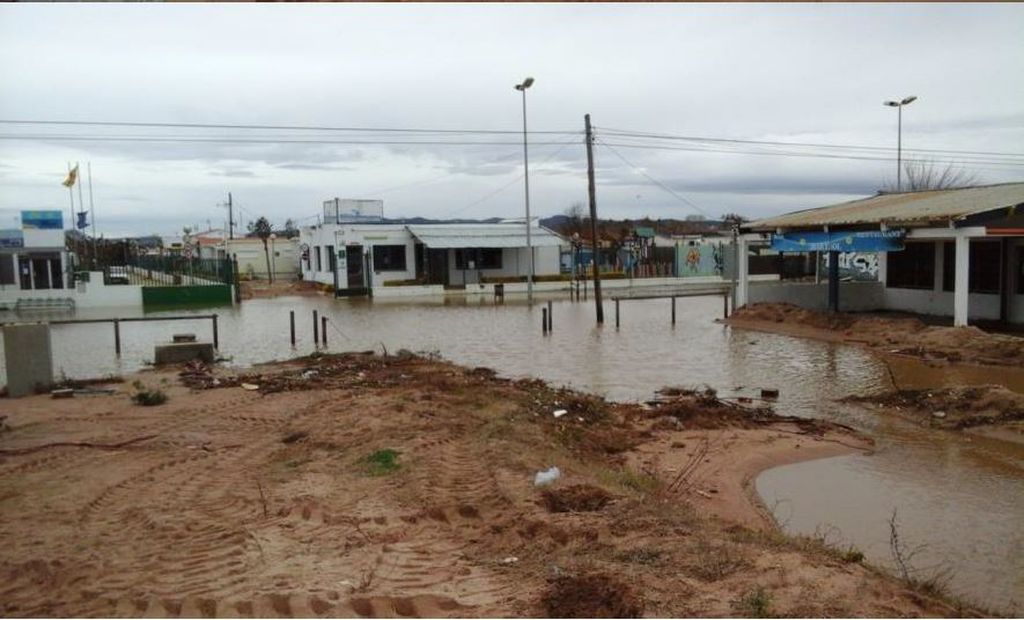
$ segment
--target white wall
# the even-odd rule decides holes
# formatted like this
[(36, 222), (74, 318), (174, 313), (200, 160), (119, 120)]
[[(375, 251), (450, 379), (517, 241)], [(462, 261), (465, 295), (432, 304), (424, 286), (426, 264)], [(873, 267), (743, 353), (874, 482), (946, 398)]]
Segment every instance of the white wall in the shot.
[[(268, 274), (267, 260), (262, 241), (258, 239), (246, 239), (225, 240), (225, 247), (230, 255), (237, 255), (240, 274), (244, 278), (251, 273), (261, 279), (266, 279)], [(271, 262), (275, 278), (295, 278), (299, 271), (299, 241), (295, 239), (277, 239), (272, 242), (268, 240), (268, 250), (272, 252)]]
[[(449, 283), (453, 285), (462, 284), (464, 276), (466, 282), (471, 284), (478, 283), (481, 277), (501, 277), (526, 276), (529, 272), (529, 254), (527, 248), (502, 248), (502, 267), (498, 269), (484, 269), (464, 270), (456, 268), (455, 249), (448, 250)], [(557, 275), (561, 273), (560, 262), (560, 248), (555, 246), (534, 247), (534, 272), (536, 276), (547, 275)]]
[(73, 289), (22, 290), (18, 287), (0, 287), (0, 303), (6, 306), (11, 306), (19, 300), (73, 299), (76, 308), (91, 307), (105, 307), (142, 306), (142, 287), (137, 285), (104, 285), (104, 272), (90, 272), (90, 282), (79, 281)]
[[(334, 276), (326, 253), (325, 246), (333, 246), (336, 253), (339, 248), (354, 245), (361, 245), (364, 253), (370, 252), (370, 264), (373, 270), (373, 286), (379, 286), (388, 281), (410, 280), (415, 278), (415, 240), (404, 225), (396, 224), (362, 225), (344, 225), (327, 224), (303, 228), (300, 235), (300, 244), (307, 244), (309, 248), (309, 265), (302, 261), (301, 266), (304, 279), (334, 286)], [(406, 269), (381, 271), (372, 262), (372, 248), (376, 245), (403, 245), (406, 249)], [(339, 288), (347, 288), (347, 273), (339, 263)], [(316, 269), (316, 247), (320, 247), (321, 269)]]

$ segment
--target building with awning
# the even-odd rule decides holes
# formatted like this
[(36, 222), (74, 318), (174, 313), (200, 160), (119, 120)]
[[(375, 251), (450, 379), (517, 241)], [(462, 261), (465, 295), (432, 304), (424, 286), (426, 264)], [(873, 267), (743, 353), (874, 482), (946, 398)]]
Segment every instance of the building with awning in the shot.
[[(953, 317), (955, 325), (961, 326), (978, 319), (1024, 324), (1024, 183), (1007, 183), (967, 188), (888, 193), (829, 206), (803, 210), (744, 224), (739, 238), (740, 256), (747, 256), (751, 244), (769, 245), (779, 252), (825, 253), (830, 257), (828, 283), (749, 283), (747, 260), (740, 260), (736, 299), (737, 307), (757, 301), (787, 301), (815, 309), (848, 310), (894, 310)], [(840, 283), (838, 275), (839, 255), (847, 252), (878, 253), (878, 280), (870, 283)]]
[(409, 224), (381, 221), (375, 223), (362, 220), (357, 222), (334, 221), (303, 228), (300, 235), (300, 265), (304, 278), (334, 287), (341, 294), (364, 294), (376, 287), (406, 285), (438, 286), (454, 289), (483, 284), (525, 282), (529, 273), (529, 258), (532, 250), (535, 277), (558, 276), (561, 270), (560, 259), (561, 247), (568, 244), (559, 235), (533, 222), (528, 235), (524, 220), (492, 223)]

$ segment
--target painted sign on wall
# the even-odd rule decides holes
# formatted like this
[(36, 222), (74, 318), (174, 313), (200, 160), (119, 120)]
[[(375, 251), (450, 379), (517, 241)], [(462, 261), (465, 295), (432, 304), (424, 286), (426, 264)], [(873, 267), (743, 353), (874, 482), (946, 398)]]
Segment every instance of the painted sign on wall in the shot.
[(771, 249), (780, 252), (800, 252), (823, 251), (856, 252), (898, 251), (903, 249), (903, 241), (906, 233), (902, 229), (881, 231), (819, 232), (798, 232), (772, 235)]
[(19, 229), (0, 229), (0, 248), (24, 248), (24, 237), (23, 232)]
[(721, 276), (724, 270), (724, 244), (696, 244), (692, 245), (676, 244), (676, 274), (680, 277), (711, 276)]
[(27, 210), (21, 212), (22, 229), (59, 230), (63, 229), (63, 225), (62, 212), (58, 210)]

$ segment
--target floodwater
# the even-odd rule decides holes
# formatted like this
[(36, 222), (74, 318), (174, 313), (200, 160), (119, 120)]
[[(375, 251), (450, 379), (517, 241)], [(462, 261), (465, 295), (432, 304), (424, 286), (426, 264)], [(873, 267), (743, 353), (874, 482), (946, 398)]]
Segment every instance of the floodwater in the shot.
[[(622, 301), (621, 328), (615, 329), (614, 304), (606, 301), (606, 326), (595, 327), (593, 302), (574, 303), (554, 297), (553, 334), (541, 334), (541, 305), (511, 298), (501, 306), (490, 300), (380, 301), (296, 297), (246, 301), (238, 306), (212, 310), (219, 314), (220, 351), (238, 365), (281, 359), (313, 351), (312, 309), (328, 317), (328, 350), (436, 351), (449, 360), (472, 366), (488, 366), (509, 377), (537, 377), (622, 400), (647, 400), (659, 387), (711, 385), (722, 395), (756, 395), (763, 386), (782, 390), (776, 409), (786, 414), (825, 418), (867, 430), (877, 441), (876, 453), (802, 463), (769, 470), (757, 479), (757, 489), (787, 531), (803, 533), (827, 532), (832, 543), (856, 545), (874, 563), (889, 566), (889, 518), (896, 509), (900, 536), (910, 550), (921, 547), (912, 564), (921, 569), (949, 568), (951, 591), (1000, 611), (1024, 611), (1024, 446), (973, 436), (923, 429), (904, 421), (878, 417), (869, 409), (834, 402), (844, 396), (888, 389), (892, 383), (885, 360), (857, 347), (730, 328), (713, 322), (722, 312), (720, 297), (678, 299), (678, 324), (670, 325), (670, 300)], [(131, 372), (152, 359), (153, 343), (170, 340), (173, 333), (190, 332), (209, 339), (210, 320), (121, 324), (123, 356), (115, 359), (111, 324), (53, 326), (54, 366), (72, 378)], [(891, 371), (902, 387), (938, 385), (953, 378), (914, 362), (895, 361)], [(298, 347), (289, 346), (289, 310), (295, 310)], [(1008, 370), (1003, 378), (1010, 387), (1024, 391), (1021, 375)], [(178, 311), (146, 316), (186, 314)], [(130, 316), (116, 311), (105, 316)], [(79, 318), (103, 316), (80, 313)]]

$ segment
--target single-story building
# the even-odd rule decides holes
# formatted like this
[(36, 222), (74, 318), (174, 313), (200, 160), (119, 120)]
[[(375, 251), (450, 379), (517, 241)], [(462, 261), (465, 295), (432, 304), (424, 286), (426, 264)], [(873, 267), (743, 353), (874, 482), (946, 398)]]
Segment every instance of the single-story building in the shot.
[[(830, 257), (829, 283), (750, 283), (748, 261), (740, 260), (735, 306), (758, 301), (789, 301), (806, 307), (836, 310), (895, 310), (952, 317), (958, 327), (980, 319), (1024, 324), (1024, 183), (1009, 183), (967, 188), (890, 193), (819, 208), (803, 210), (742, 225), (739, 239), (740, 256), (747, 257), (750, 244), (770, 244), (773, 249), (784, 252), (827, 252)], [(838, 282), (840, 252), (877, 252), (877, 282)]]
[[(381, 222), (329, 222), (303, 228), (300, 235), (300, 266), (304, 279), (332, 286), (340, 294), (364, 294), (374, 287), (400, 284), (441, 285), (450, 289), (488, 282), (525, 281), (529, 271), (529, 255), (526, 226), (521, 220), (497, 223), (410, 224)], [(567, 244), (559, 235), (534, 223), (530, 230), (535, 276), (560, 276), (560, 247)]]
[(297, 279), (299, 272), (299, 241), (295, 238), (276, 237), (267, 241), (266, 252), (261, 239), (254, 237), (238, 237), (240, 238), (222, 240), (217, 247), (218, 257), (224, 256), (237, 257), (239, 273), (243, 279), (268, 279), (267, 255), (269, 254), (270, 266), (275, 279)]

